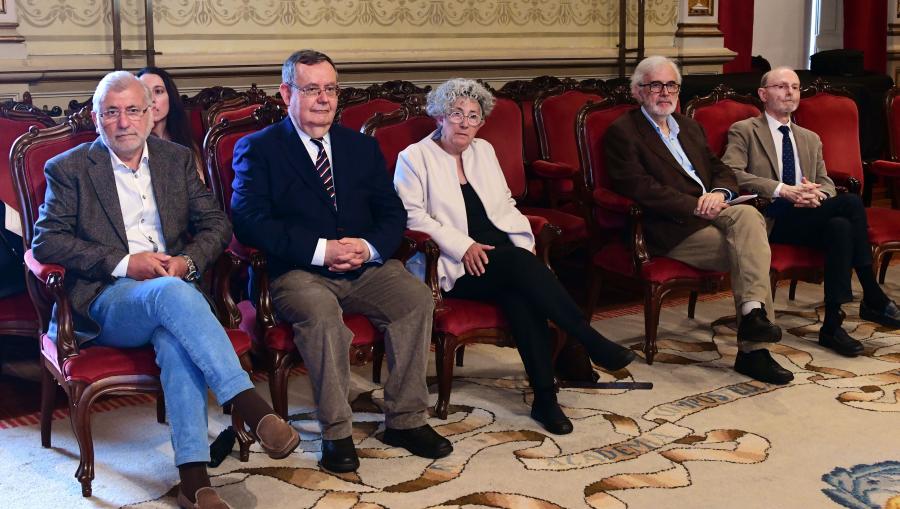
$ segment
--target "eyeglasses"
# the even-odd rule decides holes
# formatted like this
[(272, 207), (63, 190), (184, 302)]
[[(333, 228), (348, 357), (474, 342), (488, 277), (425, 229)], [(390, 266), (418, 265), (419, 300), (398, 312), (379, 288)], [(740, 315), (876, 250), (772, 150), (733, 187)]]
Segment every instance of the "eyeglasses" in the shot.
[(462, 124), (464, 120), (467, 120), (469, 126), (474, 127), (478, 126), (483, 122), (483, 118), (480, 114), (474, 113), (467, 115), (461, 111), (456, 110), (449, 113), (447, 117), (450, 122), (454, 124)]
[(781, 91), (785, 91), (789, 89), (796, 92), (800, 90), (800, 84), (795, 84), (781, 83), (779, 84), (768, 85), (763, 88), (776, 88)]
[(98, 112), (98, 116), (105, 122), (112, 122), (117, 120), (123, 112), (130, 120), (135, 121), (139, 120), (150, 109), (150, 105), (142, 109), (137, 107), (132, 106), (121, 110), (114, 108), (107, 109), (106, 111)]
[(340, 89), (338, 85), (327, 85), (321, 88), (316, 86), (308, 86), (302, 88), (293, 83), (288, 82), (287, 84), (291, 87), (299, 91), (301, 96), (308, 98), (318, 97), (323, 91), (327, 97), (332, 98), (337, 96)]
[(673, 81), (670, 81), (665, 83), (658, 81), (653, 81), (649, 83), (638, 84), (639, 87), (649, 87), (650, 92), (655, 93), (660, 93), (664, 86), (668, 92), (673, 94), (679, 92), (681, 84)]

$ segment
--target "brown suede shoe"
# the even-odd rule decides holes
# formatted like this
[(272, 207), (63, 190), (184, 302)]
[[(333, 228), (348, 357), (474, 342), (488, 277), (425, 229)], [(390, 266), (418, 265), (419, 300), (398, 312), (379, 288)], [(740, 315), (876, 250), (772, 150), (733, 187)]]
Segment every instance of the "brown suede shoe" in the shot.
[(299, 435), (297, 431), (285, 421), (275, 414), (268, 414), (262, 418), (258, 424), (256, 431), (256, 437), (263, 449), (270, 458), (277, 459), (285, 458), (293, 452), (299, 444)]
[(197, 490), (195, 494), (196, 502), (192, 502), (185, 496), (183, 492), (179, 490), (177, 501), (180, 508), (185, 509), (231, 509), (230, 506), (221, 499), (213, 487), (204, 487)]

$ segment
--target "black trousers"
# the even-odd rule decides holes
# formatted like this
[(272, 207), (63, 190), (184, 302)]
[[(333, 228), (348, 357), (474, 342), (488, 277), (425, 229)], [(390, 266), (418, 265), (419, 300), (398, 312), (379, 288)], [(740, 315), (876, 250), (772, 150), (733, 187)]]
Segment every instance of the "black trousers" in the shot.
[(867, 229), (867, 217), (862, 201), (856, 194), (844, 193), (824, 200), (818, 208), (792, 207), (775, 219), (774, 227), (769, 237), (771, 242), (804, 246), (820, 249), (825, 252), (824, 294), (826, 304), (840, 304), (852, 301), (851, 280), (851, 270), (863, 268), (870, 269), (873, 262)]
[(449, 297), (492, 302), (497, 304), (505, 314), (514, 340), (534, 390), (550, 390), (553, 386), (553, 375), (551, 340), (548, 319), (580, 341), (592, 341), (599, 335), (584, 318), (579, 308), (552, 272), (530, 251), (515, 246), (499, 246), (488, 252), (489, 263), (485, 267), (485, 273), (480, 276), (465, 275), (457, 280), (453, 289), (444, 294)]

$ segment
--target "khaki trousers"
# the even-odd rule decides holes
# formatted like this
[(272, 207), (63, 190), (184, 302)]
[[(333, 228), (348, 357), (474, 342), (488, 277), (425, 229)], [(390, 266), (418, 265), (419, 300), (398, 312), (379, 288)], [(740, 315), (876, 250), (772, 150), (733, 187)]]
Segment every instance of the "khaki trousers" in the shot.
[(740, 307), (745, 302), (756, 301), (764, 304), (768, 319), (774, 322), (774, 308), (770, 283), (770, 272), (771, 252), (769, 246), (765, 219), (759, 211), (748, 205), (738, 205), (725, 209), (707, 226), (689, 236), (665, 255), (700, 269), (730, 272), (733, 293), (738, 322), (741, 316)]
[(272, 282), (271, 293), (275, 310), (282, 319), (293, 324), (294, 339), (311, 379), (323, 438), (333, 440), (349, 437), (352, 431), (352, 411), (349, 404), (350, 366), (348, 353), (353, 336), (342, 320), (342, 313), (363, 314), (384, 336), (389, 375), (384, 387), (385, 425), (395, 429), (407, 429), (424, 425), (428, 398), (426, 378), (434, 303), (431, 292), (426, 285), (410, 274), (398, 260), (389, 260), (382, 266), (368, 268), (358, 279), (329, 278), (303, 270), (294, 270), (282, 275)]

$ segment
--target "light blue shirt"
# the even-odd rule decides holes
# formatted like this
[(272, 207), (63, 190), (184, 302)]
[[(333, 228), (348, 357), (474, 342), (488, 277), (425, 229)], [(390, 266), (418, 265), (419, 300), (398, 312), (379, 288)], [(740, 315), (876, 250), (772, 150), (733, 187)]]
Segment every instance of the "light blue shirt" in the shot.
[[(680, 126), (671, 114), (666, 117), (669, 134), (665, 135), (643, 106), (640, 110), (653, 127), (664, 144), (675, 159), (689, 176), (700, 186), (704, 195), (708, 192), (678, 140), (678, 136), (680, 132)], [(715, 188), (711, 191), (722, 191), (725, 195), (726, 200), (731, 200), (733, 197), (732, 191), (724, 188)]]
[[(299, 136), (311, 159), (315, 163), (318, 156), (318, 146), (311, 141), (311, 136), (304, 131), (294, 122), (293, 117), (290, 117), (295, 129)], [(324, 266), (327, 239), (319, 238), (311, 261), (311, 265)], [(330, 139), (330, 134), (326, 133), (322, 138), (325, 151), (329, 161), (331, 163), (332, 175), (336, 171), (333, 161)], [(370, 254), (368, 262), (383, 263), (380, 254), (374, 246), (365, 239), (361, 239), (368, 247)], [(337, 191), (336, 182), (332, 177), (332, 183)]]

